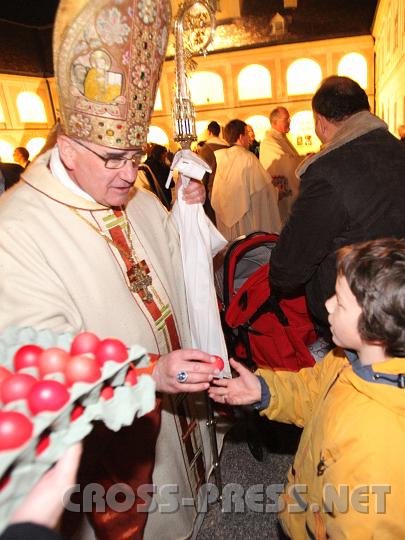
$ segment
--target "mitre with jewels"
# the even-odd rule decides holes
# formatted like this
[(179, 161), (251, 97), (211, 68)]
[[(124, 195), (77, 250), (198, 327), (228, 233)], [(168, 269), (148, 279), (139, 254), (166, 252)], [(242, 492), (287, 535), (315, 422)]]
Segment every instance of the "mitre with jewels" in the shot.
[(55, 74), (59, 96), (61, 123), (64, 132), (69, 136), (113, 148), (127, 150), (144, 147), (167, 46), (171, 11), (169, 0), (61, 0), (55, 22), (53, 42)]

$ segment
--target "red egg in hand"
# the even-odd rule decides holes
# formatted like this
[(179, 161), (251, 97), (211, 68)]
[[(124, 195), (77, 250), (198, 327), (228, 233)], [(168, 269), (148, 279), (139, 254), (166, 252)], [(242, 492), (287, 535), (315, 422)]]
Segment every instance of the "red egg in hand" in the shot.
[(128, 353), (126, 348), (122, 341), (112, 338), (108, 338), (101, 341), (96, 350), (96, 358), (101, 366), (107, 361), (124, 362), (128, 357)]
[(70, 352), (72, 356), (90, 353), (95, 354), (97, 348), (101, 340), (93, 333), (89, 332), (82, 332), (75, 337), (72, 342)]
[(38, 364), (38, 359), (44, 349), (36, 345), (27, 345), (23, 346), (17, 350), (14, 356), (14, 367), (16, 371), (18, 371), (24, 368), (32, 367), (36, 367)]
[(66, 365), (65, 372), (66, 381), (69, 386), (77, 382), (81, 382), (92, 383), (98, 380), (101, 376), (101, 371), (99, 362), (95, 358), (83, 355), (79, 355), (71, 358)]
[(215, 362), (213, 363), (214, 367), (220, 371), (222, 371), (224, 368), (224, 362), (222, 358), (218, 356), (214, 356)]
[(64, 385), (54, 380), (43, 380), (36, 383), (32, 388), (27, 398), (29, 410), (35, 415), (44, 411), (57, 411), (63, 407), (68, 401), (70, 396), (69, 393)]
[(33, 386), (37, 383), (37, 379), (31, 375), (22, 373), (16, 373), (5, 379), (2, 384), (0, 388), (0, 396), (1, 400), (4, 404), (18, 400), (27, 398), (28, 395)]
[(42, 352), (38, 359), (38, 368), (41, 376), (43, 377), (48, 374), (59, 372), (64, 372), (67, 363), (70, 357), (68, 353), (64, 350), (60, 348), (56, 347), (52, 347)]
[(0, 451), (3, 451), (15, 449), (22, 445), (29, 440), (32, 435), (33, 429), (33, 423), (24, 415), (15, 411), (0, 411)]

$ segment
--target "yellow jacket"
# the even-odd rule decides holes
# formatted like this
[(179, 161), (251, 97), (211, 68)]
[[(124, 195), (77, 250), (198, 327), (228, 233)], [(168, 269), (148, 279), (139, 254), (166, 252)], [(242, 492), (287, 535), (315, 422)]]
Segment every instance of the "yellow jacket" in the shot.
[[(302, 369), (299, 373), (263, 370), (257, 372), (268, 384), (271, 394), (269, 407), (260, 413), (271, 419), (304, 427), (298, 450), (288, 476), (288, 480), (279, 502), (280, 519), (286, 533), (295, 540), (315, 539), (390, 540), (405, 538), (405, 389), (397, 386), (368, 381), (357, 374), (341, 349), (335, 349), (320, 363), (311, 368)], [(389, 361), (373, 365), (371, 373), (399, 374), (405, 372), (405, 358), (394, 358)]]

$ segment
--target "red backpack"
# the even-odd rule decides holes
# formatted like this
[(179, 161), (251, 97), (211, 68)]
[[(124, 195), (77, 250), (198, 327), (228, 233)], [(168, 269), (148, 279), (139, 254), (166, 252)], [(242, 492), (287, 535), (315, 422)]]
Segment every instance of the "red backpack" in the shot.
[(278, 235), (261, 232), (257, 232), (237, 240), (230, 245), (225, 256), (222, 301), (222, 315), (224, 330), (230, 352), (235, 358), (252, 365), (280, 370), (297, 371), (302, 368), (314, 365), (314, 360), (307, 347), (315, 342), (317, 338), (314, 327), (308, 313), (305, 296), (296, 296), (278, 301), (271, 293), (268, 276), (271, 251), (278, 239)]

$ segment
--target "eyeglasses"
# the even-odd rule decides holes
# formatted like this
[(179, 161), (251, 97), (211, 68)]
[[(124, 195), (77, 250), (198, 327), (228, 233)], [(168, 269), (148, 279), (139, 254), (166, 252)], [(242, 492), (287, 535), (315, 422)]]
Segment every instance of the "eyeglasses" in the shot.
[(82, 143), (76, 139), (73, 139), (75, 143), (76, 143), (88, 150), (94, 154), (98, 157), (104, 162), (104, 166), (109, 169), (118, 169), (123, 168), (128, 161), (131, 161), (132, 165), (134, 168), (138, 166), (141, 159), (141, 154), (135, 154), (130, 158), (106, 158)]

